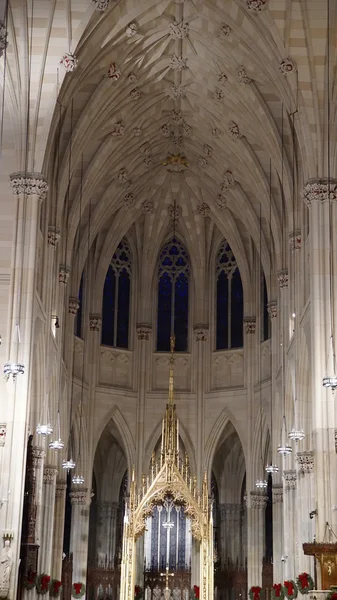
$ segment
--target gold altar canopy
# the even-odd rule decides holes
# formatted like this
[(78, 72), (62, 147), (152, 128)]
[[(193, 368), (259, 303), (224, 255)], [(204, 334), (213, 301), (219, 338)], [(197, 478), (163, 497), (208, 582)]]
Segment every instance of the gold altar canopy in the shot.
[(173, 401), (174, 389), (174, 335), (171, 339), (171, 348), (169, 386), (169, 396), (162, 427), (161, 451), (159, 461), (153, 454), (148, 477), (142, 476), (141, 488), (137, 490), (135, 475), (133, 471), (130, 487), (130, 495), (124, 518), (120, 600), (134, 600), (136, 561), (136, 541), (145, 531), (146, 519), (150, 516), (155, 505), (162, 504), (166, 497), (170, 496), (176, 504), (183, 506), (186, 516), (190, 519), (192, 535), (200, 544), (200, 600), (211, 600), (214, 594), (213, 571), (213, 527), (211, 507), (209, 504), (207, 478), (206, 472), (203, 479), (201, 493), (197, 489), (196, 477), (191, 476), (187, 454), (182, 461), (179, 451), (179, 424), (176, 414), (176, 407)]

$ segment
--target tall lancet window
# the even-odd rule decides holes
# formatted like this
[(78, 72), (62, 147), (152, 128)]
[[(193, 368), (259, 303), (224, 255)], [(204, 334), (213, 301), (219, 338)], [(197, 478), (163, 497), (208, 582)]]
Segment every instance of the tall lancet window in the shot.
[(181, 570), (186, 571), (190, 571), (191, 561), (191, 524), (190, 519), (185, 517), (184, 507), (173, 502), (173, 497), (167, 496), (162, 503), (155, 506), (152, 512), (152, 516), (147, 519), (145, 532), (144, 549), (145, 566), (146, 570), (165, 572), (166, 566), (171, 571)]
[(189, 296), (189, 282), (190, 266), (188, 253), (184, 246), (177, 240), (174, 237), (162, 250), (160, 255), (158, 275), (159, 279), (158, 286), (158, 310), (157, 333), (157, 351), (170, 351), (170, 334), (174, 331), (176, 340), (175, 351), (187, 351), (188, 343), (188, 318)]
[(127, 242), (124, 237), (119, 244), (114, 255), (108, 269), (105, 281), (103, 295), (102, 326), (102, 344), (116, 347), (127, 348), (129, 344), (129, 320), (131, 276), (132, 272), (131, 254)]
[(224, 241), (219, 250), (216, 261), (216, 280), (217, 284), (216, 291), (216, 346), (217, 350), (234, 348), (243, 346), (243, 292), (241, 278), (235, 258), (231, 249), (227, 241)]

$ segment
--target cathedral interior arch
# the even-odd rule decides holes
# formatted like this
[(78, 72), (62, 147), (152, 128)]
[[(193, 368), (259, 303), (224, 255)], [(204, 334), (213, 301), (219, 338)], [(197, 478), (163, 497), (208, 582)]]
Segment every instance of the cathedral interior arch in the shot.
[(104, 600), (247, 600), (249, 590), (261, 587), (268, 600), (274, 583), (281, 585), (306, 572), (319, 591), (337, 586), (336, 433), (336, 280), (337, 182), (335, 65), (337, 12), (331, 0), (60, 0), (6, 0), (0, 3), (0, 359), (3, 376), (0, 380), (0, 598), (12, 600), (35, 600), (44, 585), (53, 597)]

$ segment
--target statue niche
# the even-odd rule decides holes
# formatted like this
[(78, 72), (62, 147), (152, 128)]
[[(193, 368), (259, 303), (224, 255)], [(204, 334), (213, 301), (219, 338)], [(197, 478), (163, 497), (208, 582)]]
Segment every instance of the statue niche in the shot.
[(10, 580), (13, 561), (13, 556), (12, 551), (10, 547), (10, 541), (6, 540), (2, 551), (0, 557), (0, 598), (4, 599), (8, 597), (10, 586)]

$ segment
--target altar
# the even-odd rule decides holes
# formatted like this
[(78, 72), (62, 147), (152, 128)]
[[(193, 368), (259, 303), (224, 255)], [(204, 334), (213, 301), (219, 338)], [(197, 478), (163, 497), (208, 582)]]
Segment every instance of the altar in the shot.
[[(211, 600), (214, 595), (213, 532), (212, 508), (209, 502), (207, 474), (205, 472), (199, 490), (197, 484), (197, 478), (191, 473), (187, 453), (181, 458), (180, 449), (179, 424), (173, 399), (174, 391), (174, 337), (172, 335), (169, 380), (169, 395), (163, 420), (160, 451), (154, 449), (148, 474), (141, 477), (141, 485), (137, 486), (136, 472), (132, 473), (129, 496), (124, 515), (120, 600), (135, 600), (135, 586), (144, 584), (144, 595), (147, 600), (187, 600), (191, 595), (191, 589), (196, 584), (200, 600)], [(144, 549), (145, 571), (140, 570), (139, 556), (140, 552), (139, 539), (144, 540)]]

